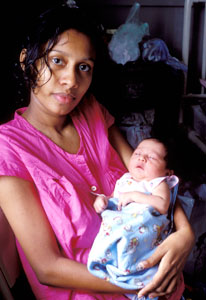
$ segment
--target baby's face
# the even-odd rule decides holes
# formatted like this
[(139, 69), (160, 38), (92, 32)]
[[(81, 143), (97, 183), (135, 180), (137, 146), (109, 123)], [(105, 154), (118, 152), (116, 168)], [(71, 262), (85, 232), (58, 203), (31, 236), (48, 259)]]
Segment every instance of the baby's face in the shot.
[(134, 180), (140, 181), (142, 180), (146, 180), (148, 181), (153, 179), (157, 177), (160, 177), (165, 176), (169, 174), (169, 170), (166, 167), (166, 163), (165, 158), (166, 154), (166, 150), (163, 144), (153, 139), (149, 139), (141, 142), (135, 150), (132, 155), (129, 165), (129, 171)]

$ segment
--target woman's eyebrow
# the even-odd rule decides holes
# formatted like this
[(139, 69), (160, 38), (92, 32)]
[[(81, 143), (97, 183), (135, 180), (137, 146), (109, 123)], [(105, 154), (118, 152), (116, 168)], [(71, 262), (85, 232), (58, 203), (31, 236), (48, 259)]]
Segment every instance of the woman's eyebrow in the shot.
[[(52, 52), (56, 52), (66, 56), (69, 56), (67, 52), (61, 50), (55, 49), (53, 49), (49, 52), (51, 53)], [(95, 58), (91, 57), (82, 57), (81, 60), (86, 60), (89, 61), (87, 60), (94, 62), (95, 62)]]

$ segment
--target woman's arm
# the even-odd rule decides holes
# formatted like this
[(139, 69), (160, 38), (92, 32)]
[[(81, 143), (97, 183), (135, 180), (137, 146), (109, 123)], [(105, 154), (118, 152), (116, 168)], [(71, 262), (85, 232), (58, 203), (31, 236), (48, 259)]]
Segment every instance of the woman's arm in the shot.
[(127, 168), (128, 168), (129, 160), (133, 152), (133, 150), (131, 146), (130, 146), (122, 135), (118, 128), (114, 125), (109, 128), (109, 140), (111, 144), (114, 148), (117, 151), (126, 167)]
[(187, 259), (194, 245), (195, 238), (194, 233), (177, 199), (174, 216), (174, 220), (176, 228), (176, 232), (172, 233), (162, 244), (158, 246), (154, 254), (147, 260), (143, 262), (144, 268), (150, 268), (160, 262), (158, 271), (155, 275), (152, 281), (144, 288), (139, 292), (139, 296), (147, 295), (148, 293), (151, 297), (155, 297), (163, 295), (169, 295), (175, 290), (180, 279), (181, 274)]
[(40, 283), (47, 285), (58, 287), (81, 289), (86, 290), (102, 292), (109, 292), (122, 293), (129, 292), (124, 290), (90, 274), (85, 265), (66, 258), (62, 256), (57, 244), (55, 236), (49, 223), (38, 196), (38, 193), (33, 183), (16, 177), (1, 176), (0, 179), (0, 205), (13, 230), (15, 235), (18, 240)]

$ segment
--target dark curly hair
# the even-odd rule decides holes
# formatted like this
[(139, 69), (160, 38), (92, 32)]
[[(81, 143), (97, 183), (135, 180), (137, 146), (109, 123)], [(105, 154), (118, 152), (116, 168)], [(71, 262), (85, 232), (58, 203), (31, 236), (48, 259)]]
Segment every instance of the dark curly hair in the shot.
[(71, 8), (64, 4), (61, 4), (53, 7), (41, 14), (36, 20), (28, 29), (28, 34), (26, 34), (26, 38), (23, 42), (21, 49), (25, 49), (26, 54), (24, 60), (20, 63), (16, 63), (16, 78), (20, 85), (18, 89), (20, 90), (21, 102), (19, 106), (24, 106), (28, 104), (30, 90), (35, 88), (37, 84), (38, 70), (36, 66), (36, 61), (43, 58), (43, 64), (47, 64), (52, 76), (52, 71), (49, 67), (47, 60), (48, 54), (56, 44), (58, 41), (58, 36), (68, 29), (75, 29), (89, 37), (96, 51), (96, 58), (92, 82), (90, 87), (90, 91), (96, 79), (97, 68), (104, 65), (104, 61), (108, 58), (107, 53), (106, 46), (102, 37), (103, 32), (101, 26), (96, 23), (86, 12), (79, 8)]

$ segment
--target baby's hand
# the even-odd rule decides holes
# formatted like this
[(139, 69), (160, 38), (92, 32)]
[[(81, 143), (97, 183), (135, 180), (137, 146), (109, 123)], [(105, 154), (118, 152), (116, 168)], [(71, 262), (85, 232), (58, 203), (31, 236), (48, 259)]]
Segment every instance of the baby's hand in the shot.
[(98, 196), (97, 196), (94, 203), (94, 207), (97, 213), (101, 213), (107, 208), (108, 202), (109, 197), (108, 197), (104, 195), (100, 195)]
[(118, 210), (121, 210), (122, 206), (125, 206), (130, 203), (133, 202), (132, 195), (132, 193), (130, 192), (123, 192), (125, 193), (120, 193), (119, 196), (118, 206)]

